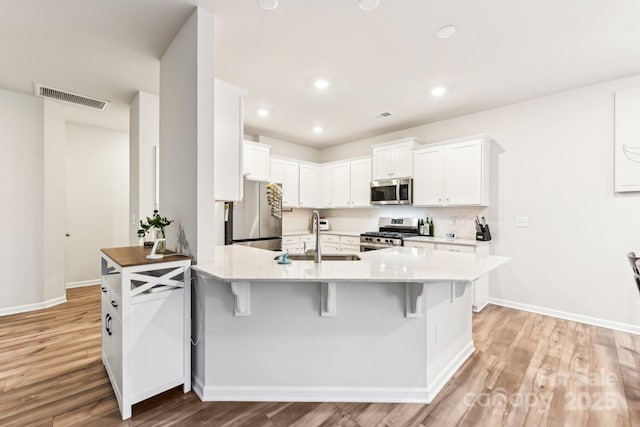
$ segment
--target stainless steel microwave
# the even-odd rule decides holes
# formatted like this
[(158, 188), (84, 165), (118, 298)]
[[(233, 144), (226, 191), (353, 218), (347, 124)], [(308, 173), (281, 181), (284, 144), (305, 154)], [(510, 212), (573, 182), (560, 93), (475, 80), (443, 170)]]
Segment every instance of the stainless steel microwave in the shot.
[(413, 193), (411, 178), (405, 178), (403, 179), (395, 179), (372, 181), (371, 183), (370, 200), (372, 205), (411, 205)]

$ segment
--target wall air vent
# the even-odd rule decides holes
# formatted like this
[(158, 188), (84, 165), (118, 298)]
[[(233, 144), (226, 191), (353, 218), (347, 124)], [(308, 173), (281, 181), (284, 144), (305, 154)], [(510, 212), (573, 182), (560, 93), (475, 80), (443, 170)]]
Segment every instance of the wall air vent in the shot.
[(34, 91), (37, 96), (48, 98), (71, 103), (78, 105), (104, 110), (109, 105), (110, 101), (100, 99), (86, 96), (63, 90), (54, 88), (37, 83), (34, 83)]
[(387, 111), (379, 113), (375, 115), (374, 114), (374, 118), (386, 118), (392, 116), (392, 113)]

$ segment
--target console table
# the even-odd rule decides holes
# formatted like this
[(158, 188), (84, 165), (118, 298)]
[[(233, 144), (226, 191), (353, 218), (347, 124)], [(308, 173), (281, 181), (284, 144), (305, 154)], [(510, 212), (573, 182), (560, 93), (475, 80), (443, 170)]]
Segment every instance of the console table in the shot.
[(123, 420), (131, 418), (131, 405), (184, 383), (184, 393), (191, 391), (191, 352), (190, 291), (191, 287), (190, 258), (182, 255), (169, 254), (161, 259), (149, 260), (145, 257), (150, 253), (150, 249), (139, 246), (101, 249), (101, 289), (102, 359), (117, 399)]

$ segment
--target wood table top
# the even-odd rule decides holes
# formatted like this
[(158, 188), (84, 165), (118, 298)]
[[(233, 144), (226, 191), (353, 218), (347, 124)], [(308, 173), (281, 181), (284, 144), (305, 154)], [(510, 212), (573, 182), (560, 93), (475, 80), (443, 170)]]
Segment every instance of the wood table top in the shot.
[(102, 248), (101, 252), (105, 254), (121, 267), (126, 267), (150, 264), (153, 264), (176, 261), (183, 261), (192, 259), (188, 256), (182, 255), (177, 255), (170, 251), (166, 250), (162, 259), (147, 259), (145, 255), (149, 255), (151, 251), (151, 247), (135, 246), (130, 247)]

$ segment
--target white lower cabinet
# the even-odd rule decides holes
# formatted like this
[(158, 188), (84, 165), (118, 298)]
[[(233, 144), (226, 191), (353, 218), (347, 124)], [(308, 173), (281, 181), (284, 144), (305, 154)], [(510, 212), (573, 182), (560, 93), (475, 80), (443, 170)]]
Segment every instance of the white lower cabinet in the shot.
[(283, 236), (282, 241), (282, 251), (288, 251), (291, 253), (303, 253), (307, 250), (314, 249), (315, 247), (315, 235), (311, 234), (304, 234), (306, 235), (301, 235)]
[[(404, 246), (409, 247), (415, 247), (433, 250), (442, 250), (465, 253), (473, 253), (483, 255), (489, 255), (490, 251), (490, 244), (482, 243), (474, 246), (451, 243), (440, 243), (428, 242), (410, 241), (408, 240), (404, 242)], [(473, 311), (478, 312), (482, 310), (488, 303), (489, 297), (489, 292), (490, 280), (488, 274), (481, 277), (474, 282), (472, 287), (473, 291), (473, 300), (472, 305)]]
[(350, 235), (328, 234), (323, 234), (321, 237), (321, 249), (323, 253), (359, 253), (359, 237), (355, 237)]
[(359, 237), (340, 235), (340, 252), (345, 253), (358, 253), (360, 250), (360, 238)]
[(123, 420), (130, 418), (132, 405), (183, 383), (185, 393), (191, 389), (190, 261), (188, 257), (172, 256), (163, 261), (151, 263), (144, 257), (150, 251), (141, 247), (106, 249), (102, 251), (101, 302), (102, 359), (115, 394)]
[(300, 252), (301, 247), (300, 242), (300, 236), (296, 235), (294, 236), (283, 236), (282, 241), (282, 251), (288, 251), (291, 253), (296, 253)]
[(321, 237), (321, 249), (322, 253), (340, 253), (340, 236), (332, 234), (322, 234)]

